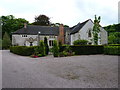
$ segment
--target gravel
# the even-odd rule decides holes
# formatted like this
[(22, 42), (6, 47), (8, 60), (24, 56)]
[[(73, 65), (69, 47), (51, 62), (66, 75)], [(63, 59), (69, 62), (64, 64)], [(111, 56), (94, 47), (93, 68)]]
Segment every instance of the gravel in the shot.
[(37, 58), (33, 58), (22, 56), (16, 55), (9, 52), (9, 50), (3, 50), (2, 53), (2, 87), (5, 88), (118, 88), (118, 56), (100, 55), (84, 55), (78, 56), (66, 57), (54, 58), (53, 56), (49, 56)]

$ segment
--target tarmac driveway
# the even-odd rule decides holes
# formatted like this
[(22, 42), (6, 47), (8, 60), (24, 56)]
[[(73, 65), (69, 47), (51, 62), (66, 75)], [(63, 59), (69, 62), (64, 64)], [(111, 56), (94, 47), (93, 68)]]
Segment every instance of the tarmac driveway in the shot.
[(38, 58), (33, 58), (16, 55), (11, 53), (7, 50), (3, 50), (2, 53), (2, 87), (5, 88), (118, 88), (118, 56), (100, 55), (86, 55), (67, 57), (58, 58), (54, 58), (51, 56), (44, 57)]

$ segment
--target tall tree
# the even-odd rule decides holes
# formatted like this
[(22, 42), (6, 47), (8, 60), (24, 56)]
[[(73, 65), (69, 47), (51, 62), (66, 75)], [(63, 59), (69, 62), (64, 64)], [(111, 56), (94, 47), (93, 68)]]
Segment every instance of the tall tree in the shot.
[(48, 26), (50, 25), (50, 18), (48, 16), (44, 15), (40, 15), (35, 17), (35, 22), (32, 24), (35, 25)]
[(40, 42), (39, 46), (40, 54), (42, 54), (42, 56), (45, 56), (45, 46), (43, 40), (40, 40), (39, 44)]
[(95, 14), (94, 26), (93, 27), (93, 33), (92, 31), (93, 35), (94, 44), (96, 44), (97, 46), (98, 42), (98, 34), (100, 31), (100, 26), (99, 22), (100, 24), (100, 19), (101, 19), (99, 15), (98, 19)]
[(6, 31), (3, 37), (2, 44), (3, 49), (8, 49), (11, 45), (11, 41), (9, 35), (7, 33)]
[(56, 40), (54, 40), (53, 45), (53, 55), (54, 57), (58, 57), (59, 55), (59, 48), (58, 44)]
[(44, 40), (45, 50), (46, 55), (48, 55), (49, 50), (48, 41), (47, 43), (47, 38), (45, 36)]
[(11, 32), (13, 32), (23, 27), (24, 25), (24, 23), (28, 23), (28, 21), (22, 18), (16, 18), (12, 15), (7, 15), (9, 16), (2, 16), (0, 17), (2, 20), (2, 24), (1, 22), (2, 28), (2, 37), (6, 31), (8, 34), (9, 35), (11, 35)]

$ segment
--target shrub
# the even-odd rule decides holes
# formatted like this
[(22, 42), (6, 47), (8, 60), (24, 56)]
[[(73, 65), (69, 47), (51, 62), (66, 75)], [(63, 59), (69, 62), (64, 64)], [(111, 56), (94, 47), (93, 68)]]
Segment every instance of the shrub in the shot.
[(43, 40), (40, 40), (40, 42), (39, 46), (40, 44), (39, 49), (39, 53), (43, 55), (44, 57), (45, 55), (45, 46)]
[(3, 35), (2, 45), (2, 49), (8, 49), (11, 45), (11, 41), (9, 36), (5, 31), (4, 37)]
[(25, 56), (29, 56), (35, 53), (35, 48), (38, 46), (29, 46), (31, 47), (25, 46), (11, 46), (10, 48), (10, 52), (20, 55)]
[[(77, 46), (73, 45), (74, 46), (70, 46), (72, 53), (73, 51), (73, 56), (74, 54), (77, 55), (84, 55), (97, 54), (103, 54), (104, 52), (104, 47), (101, 45), (86, 45), (82, 46), (84, 45), (80, 46), (81, 45)], [(61, 50), (62, 49), (63, 52), (66, 48), (66, 46), (62, 46)]]
[(85, 46), (71, 46), (73, 53), (74, 51), (76, 55), (84, 55), (97, 54), (103, 54), (104, 50), (104, 47), (99, 45), (87, 45)]
[(39, 57), (40, 57), (44, 56), (41, 54), (36, 55)]
[(49, 51), (49, 47), (47, 42), (47, 38), (45, 36), (44, 40), (45, 50), (45, 54), (48, 55)]
[(104, 46), (104, 54), (111, 55), (120, 55), (120, 46)]
[(86, 40), (77, 40), (72, 43), (75, 45), (87, 45), (88, 41)]
[(61, 52), (62, 44), (60, 40), (59, 43), (59, 52)]
[(64, 51), (63, 50), (63, 55), (66, 56), (68, 55), (68, 52)]
[(2, 39), (0, 39), (0, 51), (2, 48)]
[(54, 40), (53, 45), (53, 55), (54, 57), (58, 57), (59, 55), (59, 49), (58, 44), (56, 40)]

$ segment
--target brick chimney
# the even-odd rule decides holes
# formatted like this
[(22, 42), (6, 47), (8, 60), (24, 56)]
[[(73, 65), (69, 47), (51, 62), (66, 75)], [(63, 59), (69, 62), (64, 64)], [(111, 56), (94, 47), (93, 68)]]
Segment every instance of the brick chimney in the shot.
[(65, 40), (64, 37), (64, 28), (63, 24), (60, 24), (59, 27), (59, 34), (58, 39), (63, 45)]
[(24, 24), (24, 28), (27, 28), (27, 24), (25, 22)]

